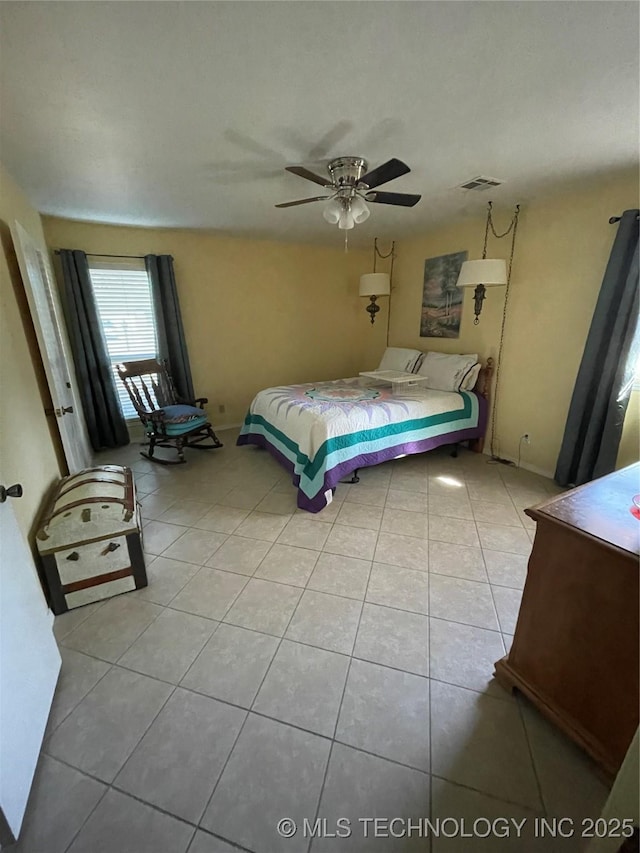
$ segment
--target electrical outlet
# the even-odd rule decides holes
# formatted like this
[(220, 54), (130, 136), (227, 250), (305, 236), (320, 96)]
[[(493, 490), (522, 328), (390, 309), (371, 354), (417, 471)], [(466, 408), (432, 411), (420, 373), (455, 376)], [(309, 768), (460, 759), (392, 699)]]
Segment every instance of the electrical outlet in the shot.
[(224, 414), (225, 412), (225, 406), (224, 404), (220, 404), (218, 407), (218, 410), (220, 414)]
[(524, 433), (521, 437), (521, 441), (522, 441), (526, 444), (530, 444), (531, 442), (531, 437), (529, 433)]

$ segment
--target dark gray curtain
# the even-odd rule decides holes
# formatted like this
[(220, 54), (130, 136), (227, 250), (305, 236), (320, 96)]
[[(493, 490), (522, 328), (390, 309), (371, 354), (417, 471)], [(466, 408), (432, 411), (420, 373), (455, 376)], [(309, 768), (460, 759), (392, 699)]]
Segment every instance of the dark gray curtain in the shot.
[(94, 450), (123, 446), (129, 443), (129, 436), (116, 393), (115, 382), (97, 310), (90, 278), (86, 254), (78, 250), (60, 250), (63, 277), (63, 306), (79, 388), (90, 440)]
[(144, 260), (151, 284), (158, 340), (159, 358), (167, 360), (178, 396), (185, 401), (193, 401), (195, 397), (188, 354), (182, 321), (173, 266), (173, 258), (168, 255), (147, 255)]
[(625, 210), (618, 226), (618, 230), (603, 280), (575, 385), (555, 474), (556, 482), (561, 485), (580, 485), (614, 470), (635, 368), (630, 355), (637, 339), (639, 300), (638, 236), (639, 232), (638, 210)]

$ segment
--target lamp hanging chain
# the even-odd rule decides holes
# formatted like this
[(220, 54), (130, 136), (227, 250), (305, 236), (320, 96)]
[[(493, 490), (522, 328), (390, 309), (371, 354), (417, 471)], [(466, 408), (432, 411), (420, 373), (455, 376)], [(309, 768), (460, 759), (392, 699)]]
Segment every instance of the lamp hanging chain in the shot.
[[(492, 215), (492, 211), (491, 206), (489, 209), (488, 220), (493, 236), (500, 239), (506, 236), (516, 227), (519, 205), (516, 205), (516, 212), (513, 217), (509, 226), (503, 233), (499, 234), (496, 231), (493, 222)], [(489, 204), (492, 205), (491, 201)]]
[(387, 346), (389, 346), (390, 312), (391, 314), (391, 292), (393, 285), (393, 272), (395, 256), (395, 241), (392, 241), (391, 248), (386, 254), (381, 252), (378, 247), (378, 239), (377, 236), (374, 240), (374, 246), (373, 250), (374, 254), (373, 268), (373, 272), (376, 273), (376, 264), (377, 258), (384, 259), (391, 258), (389, 276), (389, 284), (390, 288), (388, 312), (387, 313), (387, 334), (386, 338), (387, 342)]
[(485, 230), (483, 250), (482, 259), (485, 260), (487, 255), (487, 247), (489, 230), (491, 219), (492, 202), (490, 200), (488, 203), (487, 217), (485, 226)]
[(390, 269), (390, 288), (387, 318), (387, 334), (386, 338), (387, 348), (389, 345), (390, 323), (391, 309), (393, 282), (393, 273), (395, 256), (395, 241), (393, 241), (390, 253), (385, 257), (391, 256)]
[(377, 243), (378, 238), (374, 238), (374, 265), (375, 263), (375, 259), (376, 255), (382, 259), (385, 259), (393, 256), (394, 251), (395, 247), (395, 241), (392, 242), (391, 249), (385, 254), (381, 252), (378, 248)]
[[(491, 214), (491, 203), (490, 201), (486, 227), (491, 226), (492, 233), (499, 238), (512, 233), (512, 240), (507, 275), (505, 294), (498, 351), (496, 362), (494, 394), (491, 421), (491, 440), (490, 449), (492, 458), (497, 458), (494, 451), (495, 434), (498, 393), (500, 370), (504, 338), (512, 269), (520, 205), (516, 205), (515, 212), (509, 227), (503, 234), (498, 235), (494, 229)], [(485, 251), (487, 236), (485, 233)]]

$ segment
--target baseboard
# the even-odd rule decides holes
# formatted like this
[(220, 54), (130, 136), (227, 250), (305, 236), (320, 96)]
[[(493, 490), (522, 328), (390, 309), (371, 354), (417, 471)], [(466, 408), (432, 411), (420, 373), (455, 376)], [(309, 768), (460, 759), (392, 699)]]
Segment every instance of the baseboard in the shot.
[[(518, 467), (526, 470), (548, 479), (553, 480), (554, 474), (551, 472), (533, 465), (521, 459), (518, 465), (518, 459), (507, 455), (501, 455), (502, 458), (514, 463)], [(482, 452), (490, 458), (491, 454), (489, 450), (487, 448)]]
[[(141, 423), (129, 422), (127, 424), (131, 442), (133, 443), (142, 442), (147, 438), (144, 429)], [(549, 479), (553, 480), (553, 473), (521, 460), (518, 467)], [(244, 424), (240, 423), (227, 423), (223, 424), (213, 424), (214, 431), (222, 432), (231, 429), (239, 429)], [(502, 457), (517, 465), (517, 459), (506, 455)], [(488, 457), (491, 456), (489, 449), (487, 448), (482, 453)]]
[(127, 429), (131, 443), (139, 443), (145, 440), (147, 438), (143, 424), (139, 421), (127, 421)]
[(521, 461), (520, 467), (544, 477), (553, 481), (554, 481), (554, 472), (539, 468), (539, 467), (531, 465), (528, 463), (522, 463)]

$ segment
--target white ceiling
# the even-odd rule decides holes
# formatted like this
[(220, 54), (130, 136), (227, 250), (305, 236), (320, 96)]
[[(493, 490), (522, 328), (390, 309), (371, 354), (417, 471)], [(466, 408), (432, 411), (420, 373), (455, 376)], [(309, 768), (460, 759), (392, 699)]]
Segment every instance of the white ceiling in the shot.
[[(320, 204), (276, 211), (274, 203), (317, 195), (319, 187), (282, 170), (286, 164), (304, 164), (318, 171), (331, 156), (360, 155), (374, 166), (394, 156), (404, 160), (413, 170), (382, 189), (423, 193), (422, 201), (412, 210), (373, 204), (370, 220), (350, 233), (352, 242), (413, 234), (452, 216), (480, 212), (490, 196), (497, 205), (525, 202), (559, 181), (573, 181), (638, 161), (638, 4), (634, 2), (391, 2), (54, 2), (0, 2), (2, 90), (0, 157), (40, 211), (67, 217), (114, 223), (220, 229), (230, 233), (341, 244), (341, 231), (323, 221)], [(489, 194), (464, 192), (453, 187), (479, 174), (505, 179), (505, 185)]]

